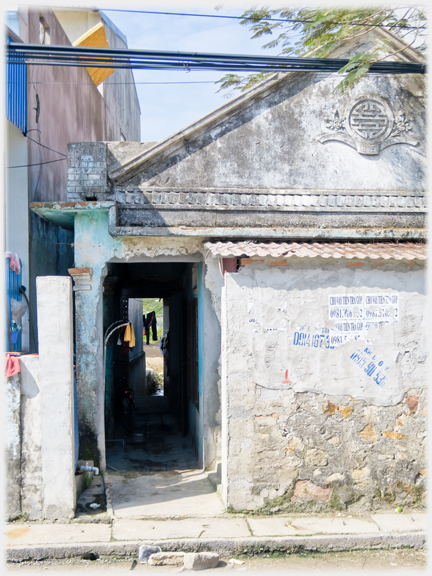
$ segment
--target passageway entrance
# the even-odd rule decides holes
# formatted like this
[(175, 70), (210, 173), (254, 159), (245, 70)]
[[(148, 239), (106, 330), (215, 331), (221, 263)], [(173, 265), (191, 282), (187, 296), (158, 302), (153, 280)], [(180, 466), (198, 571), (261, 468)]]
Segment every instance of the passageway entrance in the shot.
[[(202, 437), (200, 419), (199, 373), (199, 347), (198, 314), (200, 296), (198, 282), (199, 263), (174, 262), (170, 263), (107, 263), (108, 273), (104, 282), (104, 334), (116, 320), (120, 328), (113, 333), (106, 345), (105, 406), (105, 431), (107, 472), (112, 473), (133, 474), (198, 469), (202, 468)], [(147, 366), (154, 357), (163, 359), (163, 377), (159, 383)], [(131, 341), (123, 323), (132, 323), (135, 341)], [(154, 310), (149, 309), (149, 300), (154, 302)], [(143, 311), (143, 299), (147, 300)]]

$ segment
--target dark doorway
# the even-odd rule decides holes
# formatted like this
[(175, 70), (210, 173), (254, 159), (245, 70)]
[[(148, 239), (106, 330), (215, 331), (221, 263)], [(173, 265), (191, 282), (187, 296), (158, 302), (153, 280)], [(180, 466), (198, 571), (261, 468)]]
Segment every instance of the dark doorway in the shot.
[[(105, 429), (107, 470), (141, 472), (196, 468), (200, 466), (197, 434), (199, 410), (198, 362), (198, 312), (197, 263), (135, 263), (131, 264), (109, 263), (104, 285), (104, 334), (115, 330), (106, 345), (105, 406)], [(163, 359), (163, 394), (156, 392), (153, 378), (146, 371), (147, 361), (146, 349), (149, 357), (159, 354)], [(127, 322), (131, 322), (134, 328), (135, 343), (133, 347), (125, 332)], [(153, 299), (155, 310), (143, 310), (143, 299)], [(152, 311), (159, 317), (155, 327), (152, 321)], [(160, 320), (160, 302), (163, 309), (162, 327)]]

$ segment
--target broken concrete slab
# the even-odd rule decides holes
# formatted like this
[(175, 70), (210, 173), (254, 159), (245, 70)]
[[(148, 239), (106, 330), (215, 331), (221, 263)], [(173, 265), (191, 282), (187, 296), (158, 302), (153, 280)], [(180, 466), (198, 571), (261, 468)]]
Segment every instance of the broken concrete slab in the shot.
[(188, 570), (201, 570), (205, 569), (214, 568), (218, 566), (219, 560), (219, 554), (212, 552), (201, 552), (197, 553), (186, 553), (184, 556), (184, 567)]

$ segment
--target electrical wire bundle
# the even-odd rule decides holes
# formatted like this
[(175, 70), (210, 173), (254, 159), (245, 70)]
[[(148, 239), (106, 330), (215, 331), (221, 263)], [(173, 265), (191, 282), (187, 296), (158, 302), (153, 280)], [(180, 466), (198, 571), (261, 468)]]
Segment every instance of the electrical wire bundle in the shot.
[[(8, 43), (5, 50), (7, 63), (36, 65), (137, 69), (158, 70), (204, 70), (208, 71), (215, 70), (237, 72), (290, 72), (294, 71), (307, 72), (336, 72), (349, 63), (348, 59), (310, 58), (270, 56), (257, 56), (187, 52), (180, 52), (82, 47), (13, 43)], [(382, 61), (372, 64), (368, 73), (383, 74), (426, 74), (426, 63)], [(16, 60), (19, 55), (22, 59)]]

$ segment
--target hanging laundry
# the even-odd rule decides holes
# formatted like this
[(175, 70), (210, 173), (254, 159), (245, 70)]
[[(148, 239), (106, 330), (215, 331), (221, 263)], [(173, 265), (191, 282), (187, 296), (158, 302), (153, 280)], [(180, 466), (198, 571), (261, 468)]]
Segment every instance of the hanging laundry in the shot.
[(10, 268), (10, 270), (16, 272), (18, 275), (20, 272), (20, 259), (18, 254), (17, 253), (13, 254), (10, 252), (5, 252), (5, 257), (10, 259), (10, 264), (9, 262)]
[(124, 335), (124, 340), (125, 342), (129, 342), (129, 349), (133, 349), (135, 345), (135, 337), (134, 332), (133, 325), (134, 324), (130, 323), (126, 326), (126, 329)]
[(20, 372), (20, 364), (19, 353), (7, 352), (5, 355), (5, 376), (8, 377), (12, 376)]
[(150, 342), (150, 329), (152, 332), (152, 337), (153, 341), (158, 341), (157, 334), (157, 324), (156, 315), (154, 311), (147, 314), (148, 315), (143, 315), (143, 321), (145, 332), (147, 346)]

